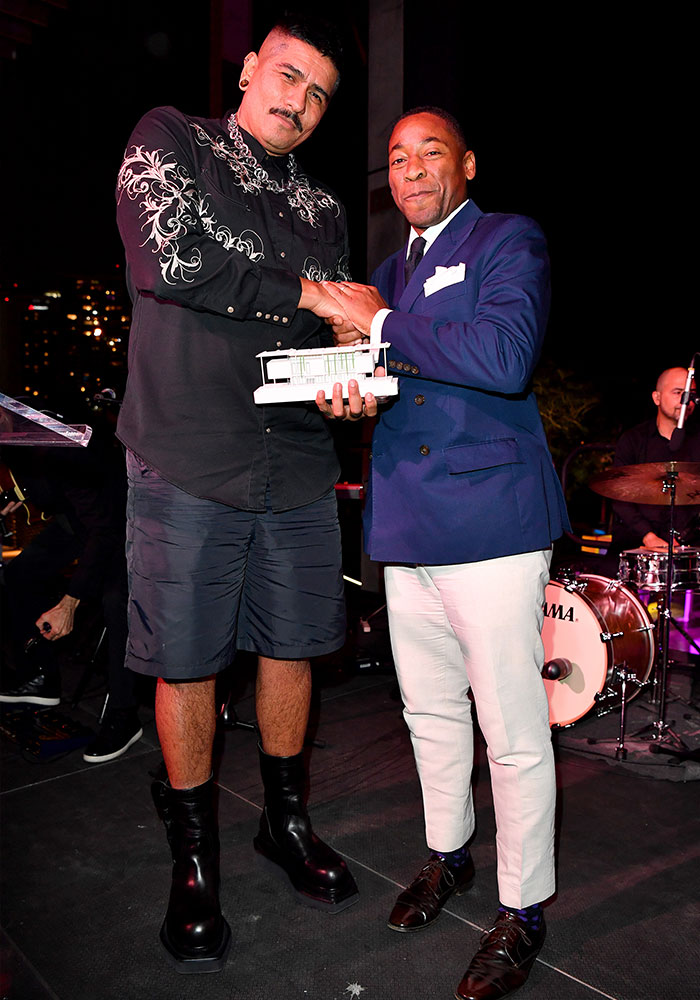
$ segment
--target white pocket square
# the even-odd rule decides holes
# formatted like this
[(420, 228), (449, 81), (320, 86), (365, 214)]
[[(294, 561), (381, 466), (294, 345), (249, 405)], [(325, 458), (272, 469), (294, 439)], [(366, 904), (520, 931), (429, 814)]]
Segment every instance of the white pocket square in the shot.
[(424, 293), (426, 297), (446, 287), (464, 281), (466, 266), (463, 262), (449, 267), (437, 266), (434, 274), (429, 277), (424, 283)]

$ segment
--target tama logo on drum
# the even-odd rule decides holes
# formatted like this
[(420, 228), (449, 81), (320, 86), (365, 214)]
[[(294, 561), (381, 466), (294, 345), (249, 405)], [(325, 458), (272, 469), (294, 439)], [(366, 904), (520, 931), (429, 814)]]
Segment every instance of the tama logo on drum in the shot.
[(572, 605), (565, 610), (563, 605), (552, 602), (548, 604), (545, 600), (543, 604), (543, 611), (545, 616), (553, 619), (574, 622), (574, 609)]

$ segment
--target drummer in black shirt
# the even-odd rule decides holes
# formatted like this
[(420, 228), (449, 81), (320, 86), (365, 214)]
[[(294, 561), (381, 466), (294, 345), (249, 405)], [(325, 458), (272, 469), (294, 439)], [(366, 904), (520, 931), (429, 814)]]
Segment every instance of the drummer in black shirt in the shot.
[[(680, 367), (665, 369), (659, 376), (652, 397), (657, 410), (656, 417), (645, 421), (625, 432), (617, 442), (613, 462), (614, 467), (671, 461), (686, 462), (700, 462), (700, 435), (692, 420), (684, 427), (686, 433), (679, 449), (672, 451), (670, 439), (678, 424), (688, 370)], [(663, 497), (659, 504), (642, 504), (618, 501), (614, 502), (613, 548), (618, 552), (639, 547), (666, 551), (668, 546), (670, 507)], [(676, 546), (698, 544), (700, 540), (698, 505), (675, 505), (673, 520)], [(686, 419), (692, 414), (695, 406), (694, 400), (695, 384), (691, 383), (691, 400), (687, 404)]]

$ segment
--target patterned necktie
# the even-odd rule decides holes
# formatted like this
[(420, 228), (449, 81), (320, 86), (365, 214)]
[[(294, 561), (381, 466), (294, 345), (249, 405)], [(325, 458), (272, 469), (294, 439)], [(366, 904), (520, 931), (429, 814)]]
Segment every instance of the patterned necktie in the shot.
[(416, 236), (412, 242), (408, 256), (405, 261), (404, 267), (405, 283), (407, 284), (418, 266), (423, 256), (426, 240), (421, 236)]

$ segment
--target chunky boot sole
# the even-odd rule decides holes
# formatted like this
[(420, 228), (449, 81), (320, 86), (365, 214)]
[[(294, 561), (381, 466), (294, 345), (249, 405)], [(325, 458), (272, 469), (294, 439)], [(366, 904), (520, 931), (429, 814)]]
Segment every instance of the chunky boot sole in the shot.
[(183, 974), (216, 973), (224, 968), (231, 942), (230, 927), (221, 913), (218, 888), (219, 879), (218, 834), (213, 801), (213, 780), (210, 776), (207, 782), (190, 789), (173, 789), (160, 778), (153, 782), (151, 790), (156, 809), (165, 826), (173, 860), (171, 889), (167, 912), (160, 931), (160, 940), (177, 972)]
[(329, 890), (318, 887), (311, 887), (304, 885), (301, 879), (288, 869), (282, 854), (272, 850), (256, 836), (253, 843), (261, 865), (288, 885), (291, 883), (297, 897), (303, 904), (331, 913), (339, 913), (358, 901), (359, 897), (359, 892), (353, 878), (349, 874), (349, 882), (343, 887), (337, 890)]
[(223, 932), (221, 944), (215, 951), (206, 955), (195, 957), (187, 956), (175, 949), (169, 939), (165, 920), (161, 928), (160, 939), (171, 963), (179, 974), (196, 974), (217, 973), (223, 970), (226, 963), (231, 943), (231, 936), (230, 927), (223, 917)]
[(304, 802), (305, 771), (302, 754), (286, 757), (269, 756), (259, 744), (260, 765), (265, 794), (265, 803), (258, 833), (253, 841), (256, 852), (272, 867), (276, 874), (285, 873), (302, 903), (333, 913), (340, 912), (358, 900), (357, 886), (347, 866), (337, 853), (314, 834)]

